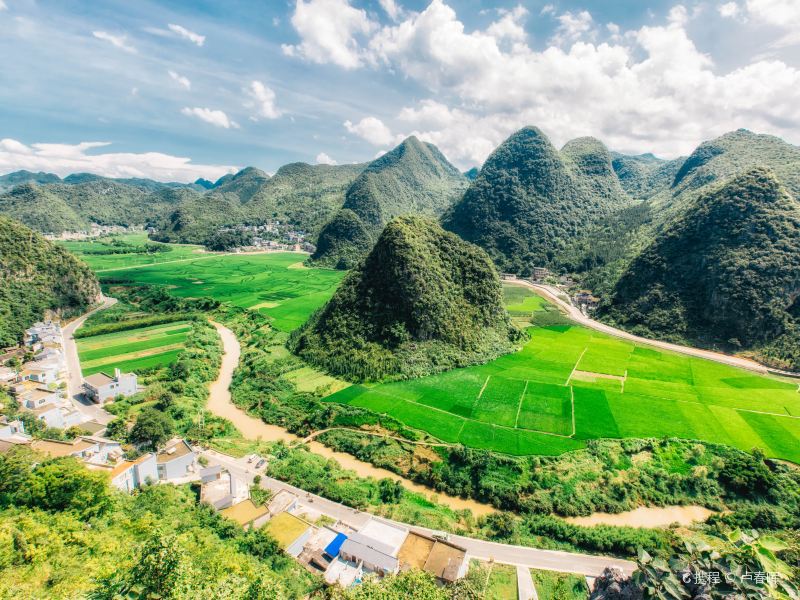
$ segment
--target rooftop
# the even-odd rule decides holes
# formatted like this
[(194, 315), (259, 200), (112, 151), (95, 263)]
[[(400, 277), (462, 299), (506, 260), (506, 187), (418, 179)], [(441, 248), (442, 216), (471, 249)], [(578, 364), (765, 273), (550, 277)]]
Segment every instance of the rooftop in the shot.
[(268, 513), (266, 506), (257, 506), (249, 499), (221, 511), (219, 513), (243, 526)]
[(341, 553), (348, 556), (352, 556), (370, 565), (386, 571), (393, 571), (398, 567), (398, 562), (396, 558), (357, 541), (352, 536), (343, 542), (341, 549)]
[(268, 522), (266, 526), (269, 532), (278, 542), (281, 548), (284, 549), (288, 547), (304, 533), (308, 529), (309, 524), (285, 511), (276, 515)]
[(62, 457), (71, 455), (77, 452), (80, 452), (95, 445), (95, 443), (81, 438), (78, 438), (70, 442), (66, 441), (48, 440), (36, 440), (30, 445), (33, 449), (49, 455), (51, 457)]
[(98, 388), (113, 382), (114, 380), (113, 378), (102, 372), (100, 372), (88, 376), (84, 378), (85, 383), (89, 384), (93, 387)]
[(157, 462), (161, 464), (166, 463), (191, 453), (192, 451), (191, 447), (182, 438), (176, 441), (174, 440), (169, 442), (165, 449), (158, 453)]

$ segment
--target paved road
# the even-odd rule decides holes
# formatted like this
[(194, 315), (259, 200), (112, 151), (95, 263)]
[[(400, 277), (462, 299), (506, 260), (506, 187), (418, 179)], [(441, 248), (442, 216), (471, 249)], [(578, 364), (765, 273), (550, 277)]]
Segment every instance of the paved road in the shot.
[[(496, 543), (464, 536), (450, 535), (450, 541), (467, 549), (470, 556), (478, 559), (531, 568), (575, 573), (587, 576), (597, 576), (609, 565), (619, 566), (628, 575), (635, 569), (635, 563), (615, 558), (540, 549)], [(284, 482), (262, 475), (261, 486), (275, 493), (281, 490), (286, 490), (296, 495), (319, 511), (356, 529), (363, 527), (370, 518), (379, 518), (307, 492)], [(211, 464), (218, 464), (228, 469), (232, 474), (251, 483), (258, 471), (243, 459), (236, 459), (212, 450), (202, 452)], [(430, 535), (435, 530), (385, 519), (380, 519), (418, 532)]]
[(766, 367), (752, 360), (711, 351), (640, 337), (592, 319), (584, 315), (578, 308), (562, 299), (563, 292), (552, 286), (537, 284), (533, 284), (523, 280), (510, 280), (505, 283), (525, 286), (540, 293), (566, 311), (570, 319), (583, 326), (626, 340), (648, 345), (683, 354), (705, 359), (765, 374), (769, 371)]
[(76, 342), (74, 336), (75, 331), (84, 323), (87, 318), (96, 312), (107, 308), (116, 303), (117, 299), (104, 296), (101, 305), (72, 321), (62, 329), (65, 355), (68, 373), (68, 394), (74, 406), (90, 419), (94, 419), (103, 424), (110, 422), (115, 417), (93, 403), (85, 399), (82, 392), (82, 377)]
[(538, 595), (533, 582), (530, 569), (519, 566), (517, 566), (517, 576), (518, 596), (518, 600), (538, 600)]

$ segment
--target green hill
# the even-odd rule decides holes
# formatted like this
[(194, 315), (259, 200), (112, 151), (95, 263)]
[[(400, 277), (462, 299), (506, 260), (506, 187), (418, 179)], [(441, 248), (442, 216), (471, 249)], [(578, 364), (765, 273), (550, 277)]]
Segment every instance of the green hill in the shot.
[(248, 218), (255, 223), (263, 223), (274, 219), (294, 225), (299, 229), (316, 236), (324, 225), (343, 204), (347, 189), (364, 169), (366, 165), (362, 164), (344, 165), (311, 165), (304, 163), (292, 163), (283, 166), (251, 197), (244, 210)]
[(59, 234), (65, 231), (79, 231), (88, 229), (88, 222), (66, 203), (62, 196), (54, 192), (47, 186), (41, 186), (34, 183), (26, 183), (17, 186), (10, 191), (0, 195), (0, 214), (17, 220), (32, 228), (44, 233)]
[(488, 256), (480, 249), (445, 231), (431, 219), (408, 215), (391, 220), (363, 262), (348, 274), (330, 301), (293, 335), (290, 344), (293, 351), (306, 360), (332, 373), (354, 381), (409, 378), (486, 361), (513, 349), (521, 334), (510, 324), (502, 303), (502, 292), (498, 276)]
[[(348, 189), (342, 209), (351, 210), (371, 239), (357, 248), (346, 240), (337, 239), (343, 220), (336, 216), (320, 233), (317, 252), (311, 257), (320, 265), (342, 268), (349, 268), (368, 251), (386, 224), (394, 217), (405, 214), (416, 214), (432, 216), (441, 215), (461, 194), (469, 182), (441, 153), (435, 146), (421, 142), (416, 137), (410, 137), (394, 149), (369, 164)], [(347, 254), (339, 254), (337, 249), (347, 247)], [(345, 220), (352, 220), (349, 215)]]
[(243, 169), (226, 180), (222, 180), (218, 181), (214, 188), (213, 193), (220, 194), (235, 194), (241, 202), (246, 202), (252, 198), (270, 178), (268, 174), (254, 167), (248, 167)]
[(666, 225), (663, 231), (631, 262), (616, 284), (605, 314), (616, 322), (641, 333), (679, 341), (688, 340), (706, 345), (719, 344), (736, 349), (758, 348), (793, 332), (800, 308), (800, 204), (790, 196), (770, 169), (754, 168), (701, 195), (686, 209)]
[(536, 265), (549, 265), (558, 251), (568, 246), (587, 226), (630, 202), (622, 191), (611, 165), (611, 157), (607, 149), (594, 139), (582, 138), (566, 145), (561, 154), (540, 130), (534, 127), (526, 127), (513, 135), (493, 152), (463, 197), (443, 219), (444, 227), (483, 247), (503, 270), (526, 274)]
[(670, 188), (678, 171), (685, 160), (685, 157), (671, 160), (663, 160), (656, 157), (652, 154), (647, 154), (632, 156), (612, 153), (612, 166), (624, 191), (634, 200), (646, 200), (658, 193)]
[(156, 232), (150, 236), (154, 240), (163, 242), (184, 243), (208, 243), (220, 229), (241, 223), (243, 219), (241, 204), (235, 194), (215, 194), (196, 195), (184, 198), (177, 207), (167, 214), (161, 221)]
[(18, 185), (26, 183), (35, 183), (39, 184), (56, 183), (61, 181), (60, 177), (52, 173), (40, 172), (35, 173), (25, 170), (20, 170), (0, 176), (0, 192), (9, 190)]
[(98, 282), (90, 268), (64, 249), (53, 244), (31, 229), (10, 219), (0, 216), (0, 348), (17, 343), (27, 327), (50, 311), (68, 315), (84, 311), (96, 300), (100, 293)]

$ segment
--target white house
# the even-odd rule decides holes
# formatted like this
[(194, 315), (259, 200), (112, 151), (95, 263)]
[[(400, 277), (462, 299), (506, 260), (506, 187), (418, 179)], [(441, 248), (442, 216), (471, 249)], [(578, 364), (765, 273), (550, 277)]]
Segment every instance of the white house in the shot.
[(157, 463), (158, 479), (168, 481), (185, 477), (194, 474), (196, 470), (196, 464), (197, 454), (185, 440), (179, 438), (171, 440), (167, 444), (164, 450), (158, 453), (157, 458)]
[(123, 374), (119, 369), (115, 369), (113, 377), (101, 372), (90, 375), (84, 379), (84, 388), (86, 396), (91, 400), (96, 403), (102, 404), (121, 395), (125, 397), (133, 395), (138, 391), (138, 383), (136, 374), (132, 373), (127, 373)]
[(148, 483), (154, 483), (158, 481), (158, 476), (156, 458), (155, 454), (149, 453), (140, 457), (134, 461), (123, 461), (115, 466), (110, 473), (111, 481), (112, 485), (123, 491), (130, 492)]

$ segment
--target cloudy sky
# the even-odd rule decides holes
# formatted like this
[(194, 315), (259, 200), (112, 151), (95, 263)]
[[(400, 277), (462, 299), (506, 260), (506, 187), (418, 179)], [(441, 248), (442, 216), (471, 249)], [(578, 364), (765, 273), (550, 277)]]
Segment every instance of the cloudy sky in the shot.
[(186, 181), (202, 176), (212, 179), (238, 167), (253, 165), (271, 172), (289, 161), (348, 163), (369, 160), (412, 134), (438, 145), (452, 162), (464, 169), (477, 165), (507, 136), (524, 125), (539, 125), (558, 146), (579, 135), (599, 136), (612, 150), (672, 157), (689, 152), (701, 141), (740, 127), (781, 136), (800, 144), (800, 0), (781, 0), (296, 0), (159, 2), (116, 0), (77, 1), (0, 0), (0, 173), (22, 168), (66, 174), (79, 171)]

